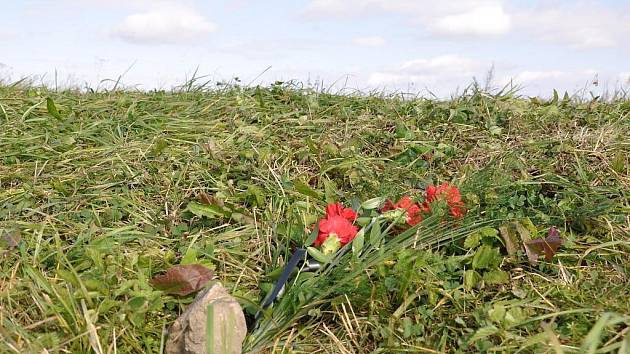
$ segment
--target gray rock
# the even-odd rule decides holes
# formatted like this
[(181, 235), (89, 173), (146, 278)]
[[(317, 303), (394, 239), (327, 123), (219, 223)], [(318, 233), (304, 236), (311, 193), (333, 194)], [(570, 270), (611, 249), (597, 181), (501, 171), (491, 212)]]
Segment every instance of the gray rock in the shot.
[(170, 329), (166, 346), (166, 354), (206, 354), (206, 324), (208, 320), (208, 308), (212, 311), (212, 335), (210, 347), (214, 349), (213, 354), (238, 354), (242, 352), (242, 346), (247, 330), (244, 314), (239, 304), (220, 283), (216, 282), (198, 294), (195, 299), (175, 322)]

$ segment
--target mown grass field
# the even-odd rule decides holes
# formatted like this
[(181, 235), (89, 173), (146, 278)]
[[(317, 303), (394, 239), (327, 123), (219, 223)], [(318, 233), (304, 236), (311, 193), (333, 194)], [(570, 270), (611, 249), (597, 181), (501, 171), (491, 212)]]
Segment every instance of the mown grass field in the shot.
[[(553, 259), (532, 266), (524, 255), (508, 256), (501, 234), (490, 232), (482, 243), (495, 250), (487, 266), (472, 266), (480, 245), (459, 240), (432, 247), (405, 248), (362, 274), (353, 284), (340, 284), (332, 301), (320, 304), (276, 332), (249, 342), (247, 350), (283, 353), (392, 353), (415, 352), (630, 353), (630, 100), (527, 99), (512, 93), (493, 95), (475, 91), (446, 101), (377, 96), (340, 96), (279, 84), (266, 88), (222, 87), (212, 91), (189, 86), (177, 92), (55, 92), (36, 87), (2, 86), (0, 90), (0, 353), (161, 353), (165, 331), (193, 297), (174, 297), (153, 289), (148, 280), (176, 263), (201, 263), (213, 268), (219, 280), (240, 300), (249, 315), (271, 284), (266, 275), (283, 265), (292, 250), (306, 240), (305, 230), (321, 216), (327, 201), (351, 202), (381, 196), (419, 195), (426, 185), (448, 181), (460, 187), (470, 213), (466, 219), (486, 223), (493, 229), (528, 220), (541, 235), (554, 225), (565, 241)], [(238, 213), (239, 217), (199, 218), (186, 209), (203, 193)]]

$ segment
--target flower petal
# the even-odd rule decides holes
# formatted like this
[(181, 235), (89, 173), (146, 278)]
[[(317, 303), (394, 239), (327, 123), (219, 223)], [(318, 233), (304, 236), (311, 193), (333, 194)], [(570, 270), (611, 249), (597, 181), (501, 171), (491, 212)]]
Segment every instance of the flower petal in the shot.
[(414, 226), (421, 222), (423, 219), (423, 218), (422, 214), (418, 213), (416, 214), (407, 216), (407, 222), (410, 226)]
[(338, 202), (339, 203), (329, 204), (326, 208), (326, 216), (328, 217), (336, 215), (340, 215), (343, 208), (343, 206)]
[(357, 217), (357, 215), (352, 208), (345, 208), (340, 215), (350, 221), (354, 221)]
[(388, 199), (385, 203), (383, 207), (381, 208), (381, 212), (385, 212), (388, 211), (393, 210), (396, 208), (394, 203), (390, 200)]
[(333, 227), (330, 222), (329, 219), (321, 219), (319, 222), (319, 232), (329, 233), (332, 229)]
[(433, 185), (429, 185), (426, 189), (426, 194), (425, 198), (427, 203), (428, 203), (432, 202), (435, 198), (437, 193), (438, 188)]
[(403, 196), (396, 204), (395, 206), (398, 208), (407, 209), (413, 205), (413, 203), (412, 199), (408, 196)]
[(313, 243), (313, 245), (317, 247), (321, 245), (329, 236), (329, 233), (320, 231), (316, 239)]
[(354, 225), (348, 220), (342, 216), (337, 215), (331, 217), (327, 219), (326, 224), (328, 230), (328, 234), (335, 234), (343, 245), (351, 241), (356, 235), (358, 231), (358, 227)]
[(456, 218), (460, 218), (464, 216), (465, 211), (466, 210), (457, 206), (455, 206), (450, 209), (450, 211), (452, 216)]

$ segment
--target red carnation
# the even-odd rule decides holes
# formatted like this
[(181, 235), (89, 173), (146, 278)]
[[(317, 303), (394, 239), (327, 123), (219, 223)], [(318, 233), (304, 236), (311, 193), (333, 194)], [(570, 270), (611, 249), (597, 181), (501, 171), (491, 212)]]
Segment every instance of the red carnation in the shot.
[(353, 209), (349, 208), (344, 208), (342, 204), (338, 202), (338, 203), (333, 204), (329, 204), (326, 209), (326, 216), (328, 217), (338, 215), (336, 216), (341, 216), (349, 220), (349, 221), (353, 221), (356, 219), (357, 215)]
[(357, 218), (356, 213), (350, 208), (344, 208), (341, 203), (327, 205), (326, 212), (326, 217), (319, 221), (319, 230), (317, 239), (313, 242), (314, 246), (319, 246), (323, 244), (329, 236), (333, 235), (337, 237), (342, 246), (352, 241), (358, 232), (359, 228), (351, 223)]
[(455, 186), (452, 186), (447, 183), (443, 183), (437, 187), (431, 185), (427, 187), (426, 192), (425, 201), (422, 206), (423, 210), (429, 211), (430, 207), (428, 203), (430, 203), (438, 199), (444, 198), (446, 201), (452, 215), (457, 218), (463, 217), (465, 211), (460, 192)]
[(380, 211), (384, 212), (397, 209), (402, 209), (406, 210), (406, 222), (411, 226), (415, 225), (422, 221), (421, 209), (419, 205), (413, 202), (409, 196), (404, 196), (397, 202), (393, 204), (391, 200), (387, 200), (384, 206)]

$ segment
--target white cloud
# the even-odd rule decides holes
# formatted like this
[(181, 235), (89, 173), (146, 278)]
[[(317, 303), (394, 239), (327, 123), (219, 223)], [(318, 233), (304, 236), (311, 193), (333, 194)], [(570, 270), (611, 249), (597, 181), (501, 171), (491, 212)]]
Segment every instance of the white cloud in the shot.
[(433, 85), (438, 84), (437, 89), (448, 86), (452, 88), (458, 85), (470, 83), (475, 75), (481, 74), (485, 71), (490, 68), (490, 64), (481, 62), (473, 59), (454, 55), (446, 55), (425, 59), (418, 59), (407, 61), (392, 69), (375, 72), (370, 75), (367, 81), (369, 85), (380, 86), (401, 86), (409, 84), (422, 85)]
[(526, 41), (534, 40), (558, 44), (577, 49), (620, 47), (630, 39), (630, 3), (624, 2), (606, 4), (592, 0), (524, 2), (512, 0), (454, 0), (441, 2), (428, 0), (311, 0), (302, 13), (309, 19), (352, 18), (369, 16), (380, 17), (384, 14), (397, 14), (407, 19), (407, 25), (419, 27), (438, 37), (483, 38), (514, 34)]
[(0, 29), (0, 39), (8, 39), (14, 37), (15, 37), (15, 33), (12, 31), (8, 30)]
[(455, 0), (440, 2), (428, 0), (346, 0), (342, 1), (330, 0), (311, 0), (303, 11), (305, 17), (313, 19), (348, 18), (373, 15), (380, 16), (384, 13), (396, 13), (408, 17), (410, 24), (415, 24), (425, 28), (438, 36), (482, 37), (502, 35), (510, 31), (511, 23), (510, 15), (505, 12), (502, 0)]
[(431, 73), (438, 72), (442, 74), (448, 73), (451, 74), (471, 74), (480, 67), (480, 63), (472, 59), (454, 55), (445, 55), (427, 59), (418, 59), (405, 62), (401, 65), (400, 69), (407, 72), (418, 73)]
[(466, 12), (448, 15), (441, 17), (429, 27), (435, 32), (441, 34), (459, 36), (495, 36), (505, 34), (510, 30), (511, 24), (511, 19), (500, 4), (490, 6), (482, 6)]
[(436, 81), (436, 77), (432, 76), (422, 75), (410, 75), (397, 73), (385, 72), (375, 72), (370, 75), (368, 79), (368, 84), (375, 86), (400, 86), (401, 84), (420, 83), (425, 84), (423, 85), (434, 84)]
[(527, 9), (522, 9), (517, 16), (518, 30), (527, 35), (546, 42), (565, 44), (572, 48), (581, 49), (614, 47), (627, 42), (630, 35), (630, 7), (622, 5), (604, 7), (597, 3), (580, 1), (567, 4), (560, 7), (555, 4), (545, 4), (541, 6)]
[(580, 70), (571, 70), (567, 71), (563, 70), (523, 70), (509, 76), (505, 76), (499, 82), (503, 84), (511, 80), (516, 83), (521, 84), (548, 82), (552, 83), (554, 82), (558, 83), (575, 82), (581, 84), (588, 81), (593, 81), (598, 76), (599, 72), (598, 70), (590, 69), (584, 69)]
[(336, 0), (310, 0), (302, 12), (304, 16), (315, 19), (342, 18), (347, 18), (367, 16), (371, 15), (382, 16), (383, 12), (392, 13), (401, 13), (413, 17), (421, 16), (425, 19), (435, 15), (443, 16), (449, 14), (453, 14), (470, 11), (476, 8), (498, 4), (502, 3), (502, 0), (454, 0), (441, 2), (429, 0), (346, 0), (342, 1)]
[(146, 12), (130, 15), (125, 18), (121, 24), (114, 29), (113, 34), (127, 41), (137, 43), (172, 43), (191, 40), (202, 36), (216, 30), (217, 26), (209, 21), (192, 9), (172, 3), (154, 5), (154, 9)]
[(566, 78), (570, 73), (563, 71), (523, 71), (514, 76), (513, 80), (519, 83), (526, 83), (536, 81), (554, 79), (559, 79)]
[(366, 37), (358, 37), (353, 39), (353, 43), (360, 46), (373, 47), (377, 47), (385, 45), (385, 40), (383, 37), (379, 36), (368, 36)]
[[(389, 89), (416, 90), (425, 87), (440, 97), (446, 97), (450, 94), (471, 84), (474, 77), (483, 85), (489, 69), (493, 66), (491, 62), (455, 55), (448, 55), (412, 60), (402, 63), (396, 67), (371, 73), (366, 81), (369, 86)], [(551, 70), (529, 70), (525, 68), (518, 68), (498, 62), (495, 73), (498, 78), (490, 83), (490, 88), (500, 88), (509, 84), (521, 87), (524, 94), (539, 95), (548, 95), (554, 87), (560, 91), (578, 92), (586, 87), (590, 90), (602, 89), (605, 85), (613, 82), (630, 83), (630, 72), (622, 73), (603, 72), (589, 68), (585, 69)], [(593, 84), (595, 80), (599, 81), (598, 85)]]
[(333, 0), (311, 0), (306, 6), (302, 12), (305, 17), (314, 19), (335, 17), (340, 18), (361, 16), (381, 8), (382, 2), (377, 0), (347, 0), (343, 1)]
[(576, 69), (574, 70), (523, 70), (514, 72), (506, 76), (505, 72), (497, 82), (497, 86), (503, 86), (510, 83), (520, 87), (529, 94), (547, 96), (554, 89), (571, 93), (575, 93), (586, 88), (594, 92), (599, 87), (604, 88), (611, 77), (610, 72), (602, 72), (592, 69)]

